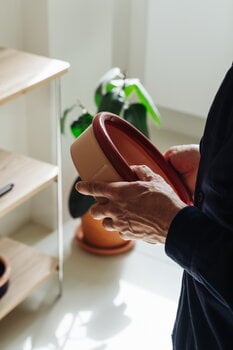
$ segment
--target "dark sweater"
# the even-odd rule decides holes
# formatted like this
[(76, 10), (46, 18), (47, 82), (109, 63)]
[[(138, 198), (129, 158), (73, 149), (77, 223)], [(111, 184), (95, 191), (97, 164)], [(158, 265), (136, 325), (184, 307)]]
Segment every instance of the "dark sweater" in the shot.
[(174, 350), (233, 350), (233, 344), (233, 65), (228, 72), (216, 96), (209, 112), (203, 137), (200, 146), (201, 156), (195, 192), (194, 206), (187, 207), (180, 211), (171, 224), (165, 246), (166, 253), (184, 269), (181, 294), (172, 337)]

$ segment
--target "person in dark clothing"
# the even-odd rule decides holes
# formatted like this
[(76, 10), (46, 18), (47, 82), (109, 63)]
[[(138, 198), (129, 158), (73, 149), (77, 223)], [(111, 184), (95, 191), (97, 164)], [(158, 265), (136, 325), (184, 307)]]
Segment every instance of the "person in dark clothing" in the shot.
[(186, 185), (194, 194), (194, 206), (189, 206), (182, 202), (170, 186), (158, 175), (145, 166), (136, 166), (132, 167), (140, 180), (131, 183), (123, 182), (110, 183), (92, 182), (79, 182), (76, 189), (83, 193), (103, 198), (92, 207), (92, 213), (95, 218), (103, 219), (103, 224), (107, 230), (118, 230), (124, 239), (140, 239), (152, 243), (165, 243), (165, 253), (184, 269), (181, 292), (176, 319), (172, 336), (174, 350), (233, 350), (233, 344), (233, 65), (227, 73), (217, 93), (209, 112), (203, 136), (200, 143), (200, 147), (193, 145), (174, 146), (166, 152), (165, 156), (179, 173)]

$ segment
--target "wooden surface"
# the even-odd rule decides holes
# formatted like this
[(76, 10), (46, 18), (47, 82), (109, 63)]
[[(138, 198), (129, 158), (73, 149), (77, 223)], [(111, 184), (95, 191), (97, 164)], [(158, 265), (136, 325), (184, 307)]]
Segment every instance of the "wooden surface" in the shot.
[(23, 155), (19, 155), (0, 149), (0, 188), (9, 183), (15, 184), (12, 190), (0, 198), (0, 217), (4, 215), (26, 200), (31, 197), (49, 184), (57, 179), (58, 167), (53, 165), (30, 158)]
[(9, 261), (11, 265), (11, 271), (9, 287), (5, 295), (0, 300), (0, 320), (22, 301), (41, 283), (53, 273), (57, 270), (57, 259), (46, 255), (40, 252), (35, 249), (5, 237), (0, 237), (0, 254), (5, 256)]
[(53, 59), (24, 52), (9, 48), (0, 48), (0, 105), (14, 98), (18, 95), (23, 94), (32, 89), (44, 83), (60, 76), (67, 72), (70, 66), (68, 62), (60, 61), (62, 60)]
[[(0, 48), (0, 105), (43, 84), (59, 77), (68, 71), (69, 67), (69, 63), (8, 48)], [(35, 249), (5, 237), (0, 237), (0, 254), (4, 255), (10, 262), (12, 267), (12, 271), (10, 279), (10, 285), (8, 291), (0, 301), (0, 320), (22, 301), (43, 281), (53, 272), (57, 270), (57, 259), (46, 255), (39, 252)], [(53, 165), (29, 158), (22, 155), (13, 154), (7, 151), (0, 149), (0, 187), (12, 182), (14, 186), (12, 190), (0, 198), (0, 217), (6, 214), (44, 188), (50, 183), (57, 180), (58, 172), (58, 167)]]

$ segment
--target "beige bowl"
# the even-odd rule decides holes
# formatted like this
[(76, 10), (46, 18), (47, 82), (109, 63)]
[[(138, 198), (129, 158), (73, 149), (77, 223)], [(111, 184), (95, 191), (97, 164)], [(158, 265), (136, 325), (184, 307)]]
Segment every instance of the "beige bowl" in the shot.
[(79, 136), (71, 146), (71, 154), (73, 162), (82, 180), (92, 181), (93, 180), (110, 182), (123, 180), (128, 181), (134, 181), (138, 179), (130, 167), (132, 165), (147, 165), (156, 173), (160, 174), (173, 188), (183, 201), (188, 204), (192, 204), (192, 199), (188, 191), (175, 171), (149, 139), (128, 122), (121, 118), (111, 113), (105, 112), (100, 112), (95, 117), (92, 124)]
[(103, 151), (96, 138), (94, 129), (95, 131), (94, 122), (96, 126), (96, 116), (93, 123), (93, 124), (86, 129), (76, 140), (71, 146), (71, 154), (73, 162), (82, 180), (94, 180), (110, 182), (111, 181), (118, 181), (123, 180), (119, 174), (112, 165)]

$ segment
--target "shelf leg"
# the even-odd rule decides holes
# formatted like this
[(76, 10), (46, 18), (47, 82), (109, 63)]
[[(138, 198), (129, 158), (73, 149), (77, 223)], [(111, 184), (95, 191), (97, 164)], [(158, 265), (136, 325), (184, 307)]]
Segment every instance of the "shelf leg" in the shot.
[(55, 91), (56, 113), (56, 139), (57, 145), (56, 143), (57, 152), (56, 156), (57, 156), (58, 173), (57, 186), (57, 231), (58, 253), (57, 251), (58, 257), (58, 274), (59, 292), (59, 296), (63, 295), (62, 294), (63, 284), (63, 220), (62, 197), (62, 166), (61, 135), (60, 120), (62, 112), (61, 107), (61, 85), (60, 78), (58, 78), (54, 81), (55, 85)]

